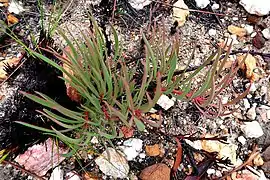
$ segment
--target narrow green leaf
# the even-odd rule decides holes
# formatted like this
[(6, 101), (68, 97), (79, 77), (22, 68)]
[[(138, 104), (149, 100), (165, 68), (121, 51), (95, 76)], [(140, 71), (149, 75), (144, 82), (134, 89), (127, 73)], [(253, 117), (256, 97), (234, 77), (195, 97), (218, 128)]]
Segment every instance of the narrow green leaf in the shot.
[(48, 133), (54, 133), (54, 131), (49, 129), (43, 128), (38, 126), (23, 122), (19, 121), (15, 121), (16, 123), (21, 124), (30, 128), (31, 128), (41, 131)]
[(144, 131), (145, 130), (145, 126), (144, 123), (143, 123), (138, 119), (135, 117), (134, 116), (134, 121), (139, 131)]

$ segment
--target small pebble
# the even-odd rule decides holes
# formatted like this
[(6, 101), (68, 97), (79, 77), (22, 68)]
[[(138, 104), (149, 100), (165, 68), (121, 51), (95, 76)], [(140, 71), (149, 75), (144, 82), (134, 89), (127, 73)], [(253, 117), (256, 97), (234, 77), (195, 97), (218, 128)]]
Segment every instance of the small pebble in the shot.
[(142, 160), (143, 159), (146, 157), (146, 154), (144, 153), (140, 153), (139, 156)]
[(245, 145), (246, 141), (246, 139), (242, 136), (240, 136), (236, 139), (243, 145)]
[(224, 104), (228, 103), (229, 97), (225, 96), (222, 98), (222, 104)]
[(248, 35), (252, 34), (254, 29), (255, 28), (251, 25), (246, 24), (244, 27)]
[(245, 109), (249, 109), (250, 108), (250, 104), (247, 98), (244, 98), (243, 101), (244, 107)]
[(222, 177), (222, 172), (218, 170), (216, 172), (216, 176), (218, 177)]
[(251, 138), (258, 138), (262, 136), (264, 134), (262, 129), (260, 125), (257, 121), (254, 121), (250, 122), (245, 122), (244, 125), (241, 125), (241, 129), (245, 135), (246, 137)]
[(214, 29), (210, 29), (208, 32), (209, 35), (211, 36), (215, 36), (217, 33), (218, 32)]
[(225, 125), (220, 125), (220, 129), (222, 130), (226, 128)]
[(212, 6), (213, 11), (214, 10), (218, 10), (220, 7), (220, 5), (216, 3), (215, 2)]
[(202, 148), (202, 142), (198, 140), (194, 141), (191, 141), (187, 139), (185, 139), (185, 142), (192, 147), (198, 150), (201, 150)]
[(268, 110), (266, 111), (266, 115), (268, 119), (269, 121), (270, 119), (270, 110)]
[(127, 1), (129, 2), (131, 6), (137, 10), (141, 10), (142, 9), (146, 6), (150, 4), (152, 1), (148, 0), (131, 0)]
[[(257, 88), (256, 87), (254, 83), (252, 83), (250, 88), (250, 92), (255, 92)], [(250, 83), (247, 83), (246, 86), (247, 89), (250, 85)]]
[[(239, 44), (239, 41), (237, 39), (237, 35), (233, 34), (230, 36), (233, 42), (233, 45)], [(229, 44), (229, 41), (228, 42)]]
[(159, 105), (165, 110), (167, 110), (173, 106), (175, 102), (172, 100), (167, 96), (163, 94), (162, 94), (157, 103)]
[(207, 170), (207, 174), (209, 175), (214, 174), (216, 173), (215, 169), (211, 169), (211, 168)]
[(135, 138), (131, 138), (129, 139), (125, 141), (124, 140), (123, 146), (119, 146), (119, 148), (123, 151), (126, 156), (127, 160), (130, 161), (136, 158), (139, 154), (142, 149), (143, 143), (144, 142), (140, 139)]
[(49, 180), (63, 180), (63, 175), (64, 173), (62, 169), (61, 170), (61, 166), (60, 168), (59, 166), (55, 168), (52, 173)]
[(208, 0), (195, 0), (196, 4), (197, 7), (202, 8), (206, 8), (208, 5), (209, 3), (210, 5), (210, 1)]
[(256, 118), (256, 106), (253, 105), (249, 110), (248, 110), (246, 115), (248, 119), (253, 120), (257, 119)]
[(257, 33), (256, 35), (252, 40), (252, 42), (253, 46), (257, 48), (258, 49), (260, 49), (264, 47), (265, 43), (265, 39), (264, 39), (262, 34), (261, 33)]
[(250, 95), (249, 93), (247, 96), (248, 99), (251, 99), (252, 97), (251, 93)]
[(269, 1), (261, 0), (240, 0), (239, 4), (243, 6), (246, 11), (250, 14), (256, 14), (258, 16), (263, 16), (269, 14), (270, 9), (270, 5), (267, 3), (265, 3)]
[(94, 136), (91, 140), (90, 142), (94, 144), (98, 144), (99, 143), (98, 138)]
[(114, 177), (113, 178), (113, 179), (117, 179), (118, 178), (123, 179), (127, 178), (129, 171), (129, 166), (127, 161), (123, 154), (121, 152), (114, 149), (110, 147), (108, 147), (100, 156), (95, 159), (95, 162), (99, 168), (105, 175)]
[(265, 38), (269, 40), (270, 38), (270, 28), (267, 28), (263, 30), (262, 33), (264, 37)]
[(257, 32), (254, 32), (250, 35), (252, 39), (253, 38), (257, 35)]
[(268, 91), (268, 90), (267, 86), (261, 86), (260, 93), (261, 96), (266, 94)]

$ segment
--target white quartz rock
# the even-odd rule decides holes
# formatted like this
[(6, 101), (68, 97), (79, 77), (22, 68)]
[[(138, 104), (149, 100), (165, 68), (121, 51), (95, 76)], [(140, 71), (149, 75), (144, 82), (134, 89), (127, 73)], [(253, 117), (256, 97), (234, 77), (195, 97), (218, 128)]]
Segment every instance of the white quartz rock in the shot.
[(95, 161), (99, 168), (105, 175), (110, 176), (111, 176), (116, 179), (117, 178), (118, 178), (122, 179), (127, 178), (129, 171), (129, 166), (127, 161), (123, 154), (121, 152), (109, 147), (109, 148), (106, 149)]
[(148, 0), (129, 0), (130, 5), (137, 10), (141, 10), (142, 9), (146, 6), (150, 4), (152, 1)]
[(63, 180), (63, 175), (64, 173), (62, 169), (61, 170), (61, 166), (60, 168), (59, 166), (55, 168), (52, 173), (49, 180)]
[(134, 160), (139, 154), (142, 150), (143, 142), (141, 139), (133, 138), (131, 138), (129, 139), (125, 141), (124, 140), (123, 146), (119, 146), (119, 147), (123, 152), (125, 154), (128, 161)]
[(263, 30), (262, 33), (264, 37), (265, 38), (269, 40), (270, 38), (270, 28), (267, 28)]
[(208, 6), (207, 5), (211, 2), (208, 0), (195, 0), (196, 2), (196, 6), (200, 8), (204, 8)]
[(269, 4), (268, 0), (240, 0), (240, 5), (242, 5), (247, 12), (251, 14), (256, 14), (254, 15), (262, 16), (267, 15), (270, 11), (270, 2)]
[(174, 101), (167, 96), (165, 95), (161, 95), (161, 96), (158, 101), (157, 104), (161, 106), (164, 110), (168, 110), (170, 108), (174, 105)]
[(250, 122), (245, 122), (244, 125), (241, 125), (241, 129), (244, 133), (246, 137), (251, 138), (258, 138), (262, 136), (264, 134), (262, 129), (260, 125), (257, 121), (254, 121)]
[(13, 0), (9, 3), (8, 10), (10, 13), (19, 14), (24, 11), (25, 11), (25, 10), (22, 5), (22, 3), (15, 0)]

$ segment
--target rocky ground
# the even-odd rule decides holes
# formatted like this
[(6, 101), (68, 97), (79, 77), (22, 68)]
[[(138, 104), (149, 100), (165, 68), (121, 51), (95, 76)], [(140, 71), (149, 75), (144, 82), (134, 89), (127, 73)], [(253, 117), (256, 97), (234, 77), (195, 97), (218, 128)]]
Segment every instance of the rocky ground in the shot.
[[(253, 179), (265, 179), (270, 178), (270, 85), (269, 81), (270, 63), (270, 6), (262, 0), (253, 1), (249, 0), (233, 0), (229, 1), (215, 0), (159, 1), (137, 0), (122, 0), (116, 1), (115, 8), (116, 13), (112, 16), (114, 1), (103, 1), (71, 0), (67, 2), (59, 2), (56, 7), (51, 1), (46, 1), (44, 7), (44, 14), (48, 15), (59, 8), (65, 9), (58, 26), (66, 33), (68, 29), (76, 39), (80, 37), (80, 30), (85, 31), (89, 29), (90, 23), (87, 13), (91, 10), (98, 23), (105, 29), (108, 37), (112, 39), (111, 23), (119, 33), (119, 37), (127, 56), (136, 57), (141, 56), (141, 30), (149, 36), (151, 27), (161, 28), (166, 35), (166, 44), (170, 44), (172, 38), (179, 32), (180, 46), (178, 68), (182, 69), (188, 62), (194, 47), (196, 52), (189, 65), (190, 70), (202, 64), (206, 58), (220, 46), (224, 46), (225, 39), (232, 43), (232, 51), (222, 76), (232, 68), (232, 64), (243, 55), (250, 54), (244, 68), (239, 70), (232, 82), (222, 93), (220, 97), (224, 104), (245, 91), (250, 86), (250, 78), (254, 78), (248, 95), (235, 104), (229, 107), (233, 113), (213, 118), (206, 117), (191, 103), (176, 100), (170, 96), (163, 96), (155, 107), (156, 111), (145, 115), (151, 121), (163, 120), (160, 128), (147, 127), (146, 131), (142, 133), (135, 131), (124, 138), (113, 140), (114, 148), (105, 149), (97, 139), (93, 138), (91, 142), (97, 153), (90, 152), (81, 152), (78, 162), (75, 158), (66, 159), (58, 155), (66, 152), (64, 145), (57, 148), (49, 138), (43, 143), (47, 138), (20, 126), (14, 125), (12, 121), (31, 119), (31, 123), (41, 122), (39, 115), (35, 113), (36, 105), (23, 99), (18, 94), (18, 90), (31, 91), (41, 91), (54, 97), (68, 106), (73, 107), (73, 103), (69, 101), (67, 95), (61, 95), (65, 90), (64, 84), (59, 81), (47, 80), (48, 77), (57, 77), (59, 72), (54, 72), (48, 75), (52, 70), (43, 64), (35, 65), (28, 63), (24, 50), (17, 42), (2, 33), (0, 39), (0, 103), (1, 149), (10, 149), (14, 150), (2, 164), (0, 174), (1, 179), (67, 179), (71, 180), (84, 179), (196, 179), (231, 179), (236, 180)], [(41, 17), (37, 1), (14, 1), (0, 0), (1, 16), (1, 23), (7, 24), (11, 30), (26, 42), (29, 47), (33, 47), (31, 37), (39, 37)], [(61, 49), (66, 45), (60, 35), (56, 33), (53, 37), (54, 45)], [(199, 83), (207, 69), (195, 80)], [(48, 27), (49, 16), (45, 16), (44, 21)], [(182, 159), (178, 167), (174, 167), (179, 160), (180, 154)], [(111, 159), (109, 163), (104, 157), (108, 156), (107, 151)], [(181, 147), (176, 143), (175, 137), (181, 142)], [(248, 69), (252, 75), (248, 76)]]

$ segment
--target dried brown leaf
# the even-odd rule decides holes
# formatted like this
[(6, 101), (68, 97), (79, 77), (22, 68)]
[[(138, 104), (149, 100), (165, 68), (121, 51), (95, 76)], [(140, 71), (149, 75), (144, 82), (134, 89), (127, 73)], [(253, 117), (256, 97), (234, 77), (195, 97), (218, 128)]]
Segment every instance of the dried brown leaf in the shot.
[[(78, 92), (75, 88), (70, 85), (70, 84), (71, 83), (65, 82), (67, 94), (70, 98), (72, 100), (76, 102), (80, 102), (81, 98), (80, 94)], [(68, 64), (63, 61), (63, 67), (70, 75), (74, 75), (74, 72), (73, 71)], [(71, 49), (68, 45), (67, 48), (66, 46), (64, 50), (63, 57), (64, 59), (68, 59), (68, 57), (66, 53), (71, 53)], [(64, 73), (63, 72), (63, 77), (68, 80), (70, 80), (70, 78)]]
[(7, 18), (8, 24), (15, 24), (19, 22), (19, 21), (14, 15), (10, 14), (8, 14)]
[(5, 69), (5, 65), (9, 64), (7, 65), (11, 66), (15, 66), (19, 63), (20, 59), (21, 58), (14, 57), (16, 58), (7, 59), (9, 60), (4, 60), (0, 62), (0, 81), (5, 79), (7, 78), (6, 73), (4, 69)]
[(232, 34), (234, 34), (240, 37), (242, 37), (246, 35), (247, 33), (245, 29), (243, 28), (232, 25), (228, 26), (228, 31)]

